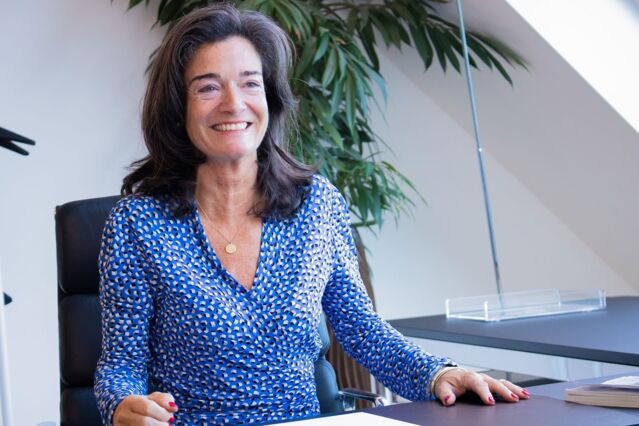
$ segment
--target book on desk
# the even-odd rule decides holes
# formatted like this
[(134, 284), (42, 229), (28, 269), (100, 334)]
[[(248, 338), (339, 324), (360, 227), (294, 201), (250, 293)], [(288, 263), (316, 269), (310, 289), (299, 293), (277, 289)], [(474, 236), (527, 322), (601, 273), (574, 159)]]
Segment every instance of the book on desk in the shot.
[(609, 380), (599, 384), (593, 384), (570, 388), (565, 390), (565, 400), (571, 402), (589, 405), (593, 405), (613, 407), (639, 408), (639, 376), (625, 376)]

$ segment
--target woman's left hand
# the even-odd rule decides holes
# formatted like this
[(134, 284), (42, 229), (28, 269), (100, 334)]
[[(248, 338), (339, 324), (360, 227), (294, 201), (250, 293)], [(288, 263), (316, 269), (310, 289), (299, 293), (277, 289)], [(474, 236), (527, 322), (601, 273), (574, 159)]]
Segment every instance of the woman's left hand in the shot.
[(454, 368), (443, 373), (437, 380), (434, 390), (436, 397), (446, 406), (453, 405), (458, 397), (469, 391), (475, 392), (486, 405), (495, 405), (494, 395), (498, 395), (506, 401), (511, 402), (516, 402), (522, 399), (527, 399), (531, 396), (528, 391), (504, 379), (498, 380), (491, 377), (485, 374), (473, 372), (460, 368)]

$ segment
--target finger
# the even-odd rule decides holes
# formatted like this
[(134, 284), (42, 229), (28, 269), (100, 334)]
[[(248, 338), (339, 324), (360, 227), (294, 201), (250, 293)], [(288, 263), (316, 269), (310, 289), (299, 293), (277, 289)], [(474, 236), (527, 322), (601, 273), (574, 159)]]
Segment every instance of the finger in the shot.
[(486, 376), (484, 379), (488, 386), (490, 390), (494, 395), (499, 397), (505, 401), (510, 402), (515, 402), (519, 401), (519, 396), (515, 393), (505, 384), (506, 380), (497, 380), (493, 378)]
[(460, 396), (466, 391), (457, 389), (457, 393), (454, 386), (450, 382), (446, 381), (440, 381), (442, 382), (437, 384), (439, 385), (436, 392), (437, 398), (441, 401), (443, 405), (448, 406), (453, 405), (456, 401), (457, 396)]
[(166, 423), (173, 417), (171, 413), (152, 400), (147, 397), (141, 397), (143, 398), (136, 399), (131, 406), (131, 411), (135, 414), (143, 416)]
[(466, 388), (475, 392), (486, 405), (494, 405), (495, 401), (487, 380), (491, 380), (499, 384), (497, 381), (484, 375), (473, 373), (472, 375), (468, 375)]
[(148, 399), (153, 401), (168, 411), (172, 413), (176, 412), (178, 409), (177, 403), (176, 405), (174, 398), (170, 393), (155, 392), (148, 395)]
[(513, 394), (519, 399), (528, 399), (530, 398), (530, 394), (526, 389), (519, 386), (505, 379), (500, 379), (499, 382), (504, 386)]

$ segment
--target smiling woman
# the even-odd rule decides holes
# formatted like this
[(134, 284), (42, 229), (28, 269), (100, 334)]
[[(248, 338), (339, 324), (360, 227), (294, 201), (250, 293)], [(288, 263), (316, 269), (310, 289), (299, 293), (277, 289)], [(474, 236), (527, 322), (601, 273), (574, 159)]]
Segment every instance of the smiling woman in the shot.
[[(248, 94), (251, 99), (261, 98), (266, 110), (247, 127), (256, 137), (263, 132), (257, 148), (257, 186), (261, 200), (253, 206), (255, 213), (265, 217), (271, 215), (286, 217), (301, 204), (302, 196), (298, 189), (311, 183), (313, 169), (298, 162), (287, 151), (288, 135), (294, 125), (292, 119), (296, 104), (288, 80), (288, 71), (291, 66), (291, 45), (286, 33), (268, 18), (256, 12), (239, 12), (231, 7), (217, 7), (218, 13), (208, 13), (206, 8), (187, 15), (168, 32), (152, 64), (142, 117), (142, 124), (148, 156), (134, 163), (133, 172), (124, 179), (122, 190), (123, 195), (139, 192), (151, 195), (172, 194), (176, 199), (176, 215), (186, 214), (193, 209), (191, 197), (195, 191), (196, 173), (199, 165), (207, 162), (208, 154), (201, 143), (208, 137), (192, 139), (196, 134), (207, 135), (202, 129), (216, 131), (210, 127), (216, 124), (235, 126), (246, 117), (229, 119), (229, 101), (241, 103), (239, 109), (248, 108)], [(218, 43), (234, 48), (230, 50), (219, 48)], [(221, 122), (214, 122), (214, 116), (225, 118)], [(261, 92), (253, 88), (257, 83), (262, 86)], [(228, 59), (231, 53), (238, 56), (232, 61)], [(243, 114), (255, 115), (254, 111), (244, 111)]]
[(117, 425), (164, 424), (240, 424), (280, 421), (319, 414), (313, 367), (321, 348), (319, 328), (324, 313), (343, 348), (391, 390), (411, 400), (439, 399), (449, 406), (466, 390), (475, 390), (486, 404), (495, 404), (492, 391), (513, 402), (528, 396), (522, 388), (460, 369), (448, 358), (431, 355), (406, 339), (376, 314), (361, 280), (347, 203), (330, 181), (293, 160), (284, 147), (295, 103), (287, 79), (290, 56), (289, 42), (281, 29), (266, 17), (222, 4), (197, 10), (183, 18), (168, 33), (153, 64), (144, 104), (143, 125), (149, 156), (137, 162), (122, 186), (125, 197), (116, 204), (105, 225), (99, 260), (102, 321), (102, 350), (95, 375), (95, 393), (104, 423)]

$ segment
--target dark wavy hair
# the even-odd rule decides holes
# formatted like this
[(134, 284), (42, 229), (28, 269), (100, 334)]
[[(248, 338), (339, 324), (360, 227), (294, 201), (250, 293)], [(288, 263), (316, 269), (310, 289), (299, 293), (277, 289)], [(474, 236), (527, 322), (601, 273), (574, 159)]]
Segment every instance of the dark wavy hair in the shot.
[(285, 142), (292, 131), (296, 105), (288, 80), (288, 74), (292, 61), (292, 51), (290, 39), (284, 31), (268, 17), (254, 11), (241, 11), (226, 3), (219, 3), (195, 10), (182, 18), (168, 31), (152, 62), (142, 113), (142, 129), (149, 154), (131, 165), (132, 172), (123, 179), (122, 196), (137, 193), (155, 196), (170, 196), (178, 200), (174, 212), (178, 217), (192, 211), (192, 198), (197, 167), (205, 161), (205, 156), (190, 140), (186, 130), (186, 90), (184, 82), (184, 71), (198, 50), (204, 45), (221, 41), (233, 36), (240, 36), (250, 41), (260, 56), (270, 121), (257, 153), (258, 165), (257, 185), (262, 197), (261, 202), (250, 211), (260, 217), (290, 217), (303, 201), (305, 194), (303, 188), (310, 185), (314, 170), (294, 159), (287, 151)]

